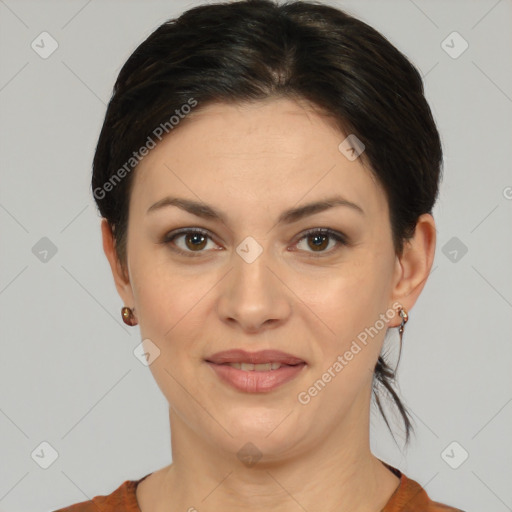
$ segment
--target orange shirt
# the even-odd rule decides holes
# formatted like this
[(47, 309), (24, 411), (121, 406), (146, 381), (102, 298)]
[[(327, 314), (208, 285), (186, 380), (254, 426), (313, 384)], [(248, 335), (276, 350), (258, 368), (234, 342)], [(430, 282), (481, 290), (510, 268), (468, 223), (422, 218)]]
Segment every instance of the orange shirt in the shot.
[[(381, 512), (465, 512), (463, 511), (431, 500), (423, 488), (415, 481), (407, 477), (397, 469), (385, 464), (390, 469), (401, 479), (399, 485), (384, 508)], [(55, 512), (141, 512), (136, 497), (136, 488), (139, 483), (150, 475), (151, 473), (138, 480), (127, 480), (109, 495), (96, 496), (92, 500), (79, 503), (54, 511)]]

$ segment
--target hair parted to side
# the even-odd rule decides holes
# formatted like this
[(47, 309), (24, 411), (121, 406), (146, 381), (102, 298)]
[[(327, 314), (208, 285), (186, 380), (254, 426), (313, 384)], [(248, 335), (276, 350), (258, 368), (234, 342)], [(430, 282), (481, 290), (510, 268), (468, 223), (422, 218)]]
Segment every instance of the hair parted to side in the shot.
[[(129, 203), (136, 162), (132, 154), (146, 143), (157, 127), (164, 126), (169, 134), (169, 116), (183, 112), (183, 106), (195, 102), (194, 112), (211, 103), (241, 103), (281, 97), (306, 101), (333, 119), (342, 134), (353, 134), (366, 145), (361, 159), (384, 189), (388, 202), (394, 247), (397, 255), (402, 253), (404, 244), (413, 234), (418, 217), (424, 213), (431, 213), (437, 197), (442, 165), (441, 141), (430, 109), (425, 98), (421, 76), (405, 56), (372, 27), (334, 7), (308, 1), (243, 0), (197, 6), (164, 23), (139, 45), (123, 66), (115, 83), (93, 159), (92, 189), (100, 214), (107, 219), (114, 233), (117, 254), (122, 265), (126, 265), (126, 241)], [(373, 392), (377, 405), (393, 435), (379, 397), (379, 388), (384, 388), (397, 406), (404, 423), (407, 445), (412, 427), (408, 412), (393, 388), (395, 373), (381, 355), (375, 367)], [(180, 115), (180, 125), (186, 123), (186, 116)]]

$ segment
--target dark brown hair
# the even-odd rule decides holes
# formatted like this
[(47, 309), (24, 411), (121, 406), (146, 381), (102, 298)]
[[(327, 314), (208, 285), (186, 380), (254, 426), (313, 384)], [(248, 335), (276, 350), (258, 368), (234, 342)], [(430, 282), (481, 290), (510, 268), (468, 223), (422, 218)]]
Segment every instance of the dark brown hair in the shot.
[[(355, 135), (366, 146), (362, 158), (387, 194), (395, 252), (400, 256), (405, 241), (413, 235), (418, 216), (431, 212), (437, 197), (442, 163), (442, 151), (440, 138), (424, 94), (421, 76), (408, 59), (372, 27), (334, 7), (308, 1), (290, 1), (282, 4), (269, 0), (245, 0), (198, 6), (164, 23), (139, 45), (123, 66), (116, 81), (99, 138), (93, 163), (92, 189), (100, 214), (107, 219), (113, 231), (119, 260), (125, 266), (128, 211), (133, 173), (138, 161), (139, 149), (161, 140), (162, 127), (169, 134), (177, 125), (170, 116), (186, 123), (186, 105), (195, 105), (196, 110), (215, 102), (241, 103), (280, 97), (306, 100), (331, 117), (342, 133)], [(412, 427), (408, 412), (392, 387), (396, 374), (380, 355), (374, 375), (374, 397), (388, 427), (392, 433), (379, 397), (379, 388), (383, 387), (393, 399), (404, 421), (407, 445)]]

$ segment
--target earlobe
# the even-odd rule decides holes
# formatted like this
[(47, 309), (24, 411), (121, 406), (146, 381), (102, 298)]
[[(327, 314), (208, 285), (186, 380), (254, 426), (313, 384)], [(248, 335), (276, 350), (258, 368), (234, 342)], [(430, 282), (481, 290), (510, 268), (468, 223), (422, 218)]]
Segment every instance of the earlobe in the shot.
[(412, 308), (424, 287), (429, 276), (434, 258), (436, 241), (436, 231), (434, 219), (431, 214), (422, 214), (418, 219), (413, 237), (404, 242), (404, 248), (401, 256), (397, 258), (397, 271), (398, 277), (395, 283), (392, 297), (393, 301), (398, 302), (408, 311)]

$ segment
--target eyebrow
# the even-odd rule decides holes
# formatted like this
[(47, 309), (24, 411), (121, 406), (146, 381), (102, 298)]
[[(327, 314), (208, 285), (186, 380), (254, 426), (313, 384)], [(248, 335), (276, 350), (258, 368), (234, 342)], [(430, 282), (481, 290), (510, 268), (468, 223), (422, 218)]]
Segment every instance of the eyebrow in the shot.
[[(310, 215), (316, 214), (337, 206), (346, 206), (363, 215), (364, 211), (360, 206), (340, 196), (335, 196), (307, 204), (300, 207), (289, 209), (281, 213), (278, 219), (278, 224), (290, 224)], [(175, 206), (196, 216), (207, 219), (221, 221), (225, 224), (227, 219), (225, 214), (211, 206), (204, 203), (182, 198), (168, 196), (158, 201), (148, 208), (146, 214), (171, 206)]]

